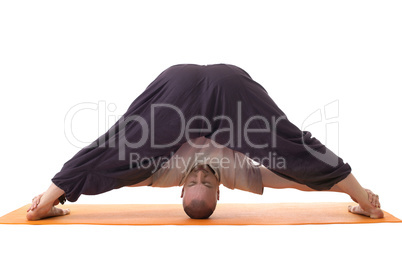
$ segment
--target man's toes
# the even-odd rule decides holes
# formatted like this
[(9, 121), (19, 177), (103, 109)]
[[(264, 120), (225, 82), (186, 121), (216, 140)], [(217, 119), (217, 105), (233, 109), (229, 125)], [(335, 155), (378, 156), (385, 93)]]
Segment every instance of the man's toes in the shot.
[(70, 214), (70, 209), (60, 209), (60, 216), (66, 215)]
[(356, 213), (356, 210), (358, 206), (354, 206), (350, 205), (348, 207), (348, 211), (352, 213)]
[(349, 205), (348, 208), (349, 212), (356, 214), (367, 216), (371, 218), (376, 219), (383, 218), (384, 216), (384, 214), (382, 210), (378, 208), (372, 209), (368, 212), (362, 209), (360, 205), (354, 206)]
[(70, 214), (70, 210), (68, 209), (63, 209), (55, 207), (53, 207), (52, 212), (53, 215), (51, 216), (62, 216)]
[(64, 215), (66, 215), (70, 214), (70, 209), (63, 209), (64, 213)]
[(356, 214), (367, 216), (370, 216), (370, 214), (362, 209), (360, 206), (361, 205), (353, 206), (350, 205), (348, 208), (349, 212)]

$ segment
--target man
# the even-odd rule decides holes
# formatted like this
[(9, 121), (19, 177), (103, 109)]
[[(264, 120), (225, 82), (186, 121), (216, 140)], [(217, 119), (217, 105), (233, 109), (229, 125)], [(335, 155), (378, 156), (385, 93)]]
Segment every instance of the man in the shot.
[[(27, 215), (28, 221), (53, 216), (66, 215), (70, 211), (54, 207), (63, 197), (74, 203), (81, 194), (97, 194), (127, 186), (157, 186), (164, 187), (183, 185), (182, 193), (184, 210), (192, 218), (208, 218), (212, 213), (219, 198), (219, 184), (261, 194), (264, 187), (279, 188), (295, 188), (301, 190), (335, 191), (349, 194), (359, 205), (348, 208), (350, 212), (376, 218), (383, 217), (377, 195), (361, 187), (352, 174), (350, 166), (329, 150), (308, 132), (300, 130), (290, 122), (261, 85), (256, 82), (241, 68), (226, 64), (219, 64), (202, 66), (193, 64), (182, 64), (173, 66), (162, 72), (132, 104), (122, 118), (102, 136), (78, 153), (64, 165), (61, 171), (55, 175), (49, 188), (45, 193), (34, 198)], [(195, 156), (201, 153), (207, 156), (201, 161)], [(173, 165), (176, 159), (181, 159), (183, 165)], [(249, 159), (260, 164), (252, 164)]]

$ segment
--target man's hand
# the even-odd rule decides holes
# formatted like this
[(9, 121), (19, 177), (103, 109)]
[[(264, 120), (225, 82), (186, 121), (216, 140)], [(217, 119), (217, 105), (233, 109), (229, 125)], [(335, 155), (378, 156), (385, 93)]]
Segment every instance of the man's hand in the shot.
[[(35, 210), (38, 206), (40, 202), (40, 200), (44, 193), (43, 193), (39, 195), (34, 197), (32, 200), (32, 203), (30, 207), (27, 211), (27, 212)], [(57, 198), (53, 204), (53, 206), (54, 206), (59, 204), (59, 200)]]
[[(379, 196), (375, 194), (370, 190), (369, 189), (365, 189), (366, 193), (367, 191), (369, 201), (373, 206), (377, 208), (381, 208), (381, 206), (379, 200)], [(352, 197), (351, 197), (354, 202), (359, 203)]]
[(375, 194), (370, 190), (369, 189), (365, 189), (368, 194), (368, 197), (369, 201), (374, 207), (378, 208), (382, 207), (380, 205), (379, 199), (379, 196)]

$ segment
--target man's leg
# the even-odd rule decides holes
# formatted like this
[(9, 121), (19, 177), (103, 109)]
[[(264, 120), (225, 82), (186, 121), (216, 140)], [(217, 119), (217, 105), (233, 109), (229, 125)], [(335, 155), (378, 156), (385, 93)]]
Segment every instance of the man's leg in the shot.
[(60, 216), (66, 215), (70, 213), (70, 209), (63, 209), (55, 207), (54, 205), (58, 204), (58, 198), (64, 194), (64, 191), (62, 190), (53, 183), (52, 183), (46, 192), (34, 198), (26, 216), (28, 220), (32, 221), (33, 220), (37, 220), (49, 217)]
[[(356, 206), (350, 206), (348, 210), (352, 213), (368, 216), (372, 218), (383, 218), (384, 214), (380, 208), (380, 204), (377, 195), (373, 194), (369, 189), (365, 189), (361, 186), (353, 175), (354, 174), (349, 174), (346, 178), (341, 181), (333, 186), (329, 191), (346, 193), (356, 202), (360, 205)], [(266, 187), (279, 189), (288, 188), (292, 188), (304, 191), (315, 191), (315, 190), (307, 186), (284, 178), (277, 175), (263, 166), (260, 166), (261, 175), (262, 175), (263, 186)]]

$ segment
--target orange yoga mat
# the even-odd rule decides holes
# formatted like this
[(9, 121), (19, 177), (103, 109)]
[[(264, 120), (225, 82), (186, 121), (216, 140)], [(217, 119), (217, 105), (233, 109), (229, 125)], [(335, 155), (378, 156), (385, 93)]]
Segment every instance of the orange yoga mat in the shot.
[(213, 215), (209, 219), (199, 220), (190, 219), (184, 212), (181, 204), (112, 204), (104, 205), (70, 204), (62, 206), (71, 210), (71, 214), (66, 216), (50, 218), (37, 221), (27, 221), (25, 217), (29, 205), (24, 206), (0, 218), (0, 223), (5, 224), (83, 224), (106, 225), (291, 225), (314, 224), (343, 224), (366, 223), (401, 222), (399, 219), (384, 211), (386, 217), (382, 219), (373, 219), (363, 216), (349, 213), (347, 209), (348, 205), (355, 205), (355, 203), (281, 203), (245, 204), (219, 203)]

